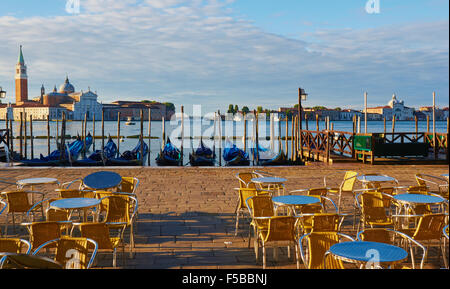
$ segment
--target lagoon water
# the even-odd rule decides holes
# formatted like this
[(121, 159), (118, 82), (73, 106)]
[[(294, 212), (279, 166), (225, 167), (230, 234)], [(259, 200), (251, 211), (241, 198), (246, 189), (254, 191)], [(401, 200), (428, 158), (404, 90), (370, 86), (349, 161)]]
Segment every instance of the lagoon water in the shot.
[[(186, 120), (184, 124), (184, 164), (188, 162), (190, 152), (198, 146), (200, 136), (203, 136), (204, 143), (212, 148), (215, 142), (211, 138), (214, 134), (219, 135), (217, 122), (215, 131), (213, 121)], [(139, 141), (137, 137), (140, 133), (140, 121), (136, 120), (134, 125), (127, 125), (121, 121), (120, 134), (123, 138), (119, 145), (120, 152), (133, 149)], [(47, 121), (33, 121), (33, 136), (41, 138), (34, 138), (34, 157), (38, 159), (40, 154), (47, 156)], [(155, 159), (160, 150), (162, 143), (162, 121), (151, 121), (150, 166), (156, 166)], [(222, 136), (236, 136), (233, 140), (238, 147), (243, 148), (244, 122), (222, 121), (221, 126)], [(181, 142), (178, 138), (181, 134), (180, 121), (165, 121), (165, 133), (177, 147), (181, 147)], [(68, 121), (66, 125), (66, 133), (71, 136), (82, 135), (82, 121)], [(415, 121), (395, 121), (395, 132), (415, 132)], [(117, 121), (105, 121), (104, 126), (104, 132), (105, 136), (111, 135), (117, 143)], [(381, 133), (385, 130), (383, 121), (369, 121), (367, 125), (368, 133), (376, 132)], [(352, 132), (352, 121), (333, 121), (334, 130)], [(270, 136), (270, 122), (259, 121), (259, 139)], [(286, 133), (285, 121), (274, 122), (273, 131), (275, 136), (278, 136), (280, 129), (282, 138)], [(436, 132), (447, 132), (447, 121), (436, 121)], [(248, 147), (250, 147), (253, 133), (253, 122), (248, 121), (247, 126)], [(427, 132), (427, 121), (418, 121), (418, 132)], [(56, 137), (57, 121), (51, 121), (50, 126), (50, 136)], [(148, 122), (143, 122), (143, 129), (144, 141), (148, 142)], [(96, 121), (95, 126), (95, 137), (101, 136), (101, 121)], [(13, 136), (18, 137), (20, 123), (16, 121), (13, 125)], [(31, 159), (31, 141), (27, 139), (27, 157)], [(316, 121), (308, 121), (309, 130), (316, 130)], [(95, 141), (95, 149), (101, 149), (102, 140), (98, 137)], [(55, 150), (57, 145), (54, 137), (50, 141), (50, 149)], [(87, 131), (93, 134), (93, 122), (89, 121), (87, 125)], [(392, 132), (392, 122), (387, 120), (386, 125), (387, 132)], [(14, 138), (14, 150), (19, 152), (19, 140)], [(272, 142), (260, 140), (260, 144), (265, 147), (269, 147)], [(325, 129), (325, 124), (322, 120), (319, 124), (319, 130)], [(278, 141), (273, 141), (274, 149), (278, 150)], [(216, 140), (215, 146), (217, 154), (219, 151), (219, 144)], [(0, 128), (5, 128), (5, 121), (0, 121)], [(289, 137), (291, 134), (291, 122), (288, 122)], [(361, 122), (361, 132), (364, 132), (364, 122)], [(29, 123), (27, 123), (27, 135), (30, 135)], [(430, 121), (430, 132), (434, 125)], [(288, 154), (290, 153), (290, 142), (288, 142), (289, 149)], [(303, 130), (307, 123), (303, 122)], [(284, 140), (281, 147), (285, 148)], [(57, 127), (61, 128), (60, 121)], [(225, 143), (222, 142), (222, 149)], [(278, 123), (281, 126), (279, 130)]]

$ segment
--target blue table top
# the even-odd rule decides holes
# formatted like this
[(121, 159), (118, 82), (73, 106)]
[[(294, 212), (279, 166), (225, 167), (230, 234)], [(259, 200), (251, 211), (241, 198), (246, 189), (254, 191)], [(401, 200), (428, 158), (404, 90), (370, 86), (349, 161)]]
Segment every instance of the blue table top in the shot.
[(316, 197), (303, 195), (287, 195), (285, 196), (277, 196), (272, 198), (272, 201), (277, 204), (290, 205), (305, 205), (319, 203), (320, 199)]
[(83, 180), (84, 185), (85, 185), (90, 188), (99, 190), (112, 188), (117, 186), (121, 183), (122, 179), (122, 177), (118, 174), (114, 172), (104, 171), (100, 171), (91, 174), (85, 177)]
[(439, 203), (443, 202), (443, 199), (439, 197), (420, 194), (399, 194), (394, 196), (394, 199), (401, 202), (415, 203), (424, 204), (432, 204)]
[(360, 175), (362, 176), (358, 176), (357, 179), (363, 182), (386, 182), (395, 181), (395, 178), (387, 176), (379, 175)]
[(251, 179), (252, 182), (259, 183), (263, 183), (274, 184), (286, 182), (287, 180), (283, 178), (271, 177), (261, 177), (259, 178), (255, 178)]
[(403, 249), (399, 247), (388, 244), (375, 242), (359, 241), (353, 242), (346, 242), (338, 243), (330, 247), (329, 252), (336, 256), (351, 260), (362, 262), (370, 262), (389, 263), (401, 261), (408, 257), (408, 253)]
[(101, 202), (99, 199), (91, 198), (68, 198), (66, 199), (62, 199), (54, 201), (50, 204), (51, 207), (55, 207), (61, 209), (72, 209), (87, 208), (92, 207), (97, 205)]

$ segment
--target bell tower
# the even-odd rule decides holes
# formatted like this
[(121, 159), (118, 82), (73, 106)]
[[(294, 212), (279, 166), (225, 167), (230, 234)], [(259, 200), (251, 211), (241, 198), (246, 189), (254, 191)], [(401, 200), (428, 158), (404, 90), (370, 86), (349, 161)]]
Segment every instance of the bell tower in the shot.
[(20, 46), (20, 50), (19, 55), (18, 62), (16, 65), (15, 77), (16, 99), (16, 104), (21, 104), (28, 101), (28, 96), (27, 75), (27, 68), (24, 61), (22, 50), (22, 46)]

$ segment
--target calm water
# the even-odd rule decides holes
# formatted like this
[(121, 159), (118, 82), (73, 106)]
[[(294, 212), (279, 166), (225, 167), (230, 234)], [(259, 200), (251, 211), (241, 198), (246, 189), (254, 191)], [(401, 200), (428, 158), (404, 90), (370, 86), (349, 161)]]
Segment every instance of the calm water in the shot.
[[(214, 140), (208, 139), (215, 134), (218, 135), (218, 123), (215, 130), (213, 121), (205, 120), (201, 122), (196, 120), (185, 120), (184, 127), (184, 163), (188, 162), (190, 152), (198, 146), (201, 134), (206, 145), (212, 148), (214, 144)], [(140, 134), (140, 122), (135, 120), (135, 125), (126, 125), (122, 121), (119, 134), (123, 137), (119, 145), (120, 152), (133, 149), (138, 142), (138, 138), (129, 138), (129, 136), (136, 136)], [(156, 165), (155, 160), (162, 144), (162, 121), (151, 121), (151, 132), (152, 138), (150, 142), (150, 165)], [(244, 122), (222, 121), (221, 131), (223, 136), (235, 136), (234, 143), (239, 147), (243, 148)], [(175, 146), (181, 147), (181, 141), (177, 138), (181, 133), (180, 122), (172, 121), (165, 121), (165, 128), (166, 136), (170, 137)], [(39, 157), (39, 154), (47, 155), (47, 138), (42, 139), (34, 139), (34, 157)], [(66, 133), (72, 136), (81, 135), (82, 121), (72, 121), (66, 123)], [(396, 121), (395, 132), (415, 132), (415, 126), (414, 121)], [(47, 121), (33, 121), (33, 136), (47, 136)], [(117, 121), (107, 121), (104, 128), (105, 136), (112, 135), (117, 144)], [(334, 130), (352, 132), (352, 121), (333, 121)], [(368, 132), (384, 132), (384, 127), (383, 121), (368, 121)], [(270, 121), (265, 122), (259, 122), (259, 137), (270, 136)], [(282, 120), (280, 130), (276, 121), (273, 127), (274, 136), (278, 136), (281, 129), (281, 136), (285, 136), (286, 126)], [(247, 122), (247, 147), (251, 147), (251, 138), (253, 134), (253, 122)], [(436, 132), (447, 132), (447, 121), (437, 121), (436, 126)], [(56, 137), (57, 122), (50, 122), (50, 136)], [(95, 126), (95, 136), (101, 136), (101, 121), (96, 121)], [(427, 130), (426, 121), (420, 121), (418, 131), (423, 132)], [(13, 131), (15, 137), (19, 136), (19, 122), (14, 122)], [(309, 130), (316, 130), (316, 121), (308, 121)], [(144, 122), (143, 129), (144, 137), (148, 137), (148, 122)], [(30, 140), (27, 140), (27, 158), (31, 157)], [(95, 149), (101, 149), (101, 139), (95, 139)], [(14, 150), (19, 151), (19, 140), (14, 138)], [(387, 133), (392, 130), (392, 122), (386, 121)], [(93, 133), (93, 122), (88, 122), (87, 131)], [(261, 140), (260, 144), (265, 147), (270, 147), (271, 142)], [(51, 139), (51, 150), (56, 149), (56, 139)], [(319, 125), (320, 130), (325, 129), (325, 124), (322, 120)], [(278, 150), (278, 142), (273, 141), (274, 150)], [(214, 145), (218, 154), (219, 144), (217, 140)], [(289, 137), (291, 134), (291, 121), (288, 125)], [(1, 120), (0, 128), (5, 128), (5, 123)], [(361, 122), (361, 132), (364, 132), (364, 122)], [(29, 136), (30, 130), (28, 122), (27, 132)], [(288, 156), (290, 153), (290, 142), (288, 142), (289, 149)], [(302, 128), (307, 128), (304, 122)], [(195, 139), (188, 139), (193, 135)], [(432, 122), (429, 127), (432, 131)], [(286, 145), (283, 140), (282, 147)], [(222, 149), (225, 143), (222, 142)], [(146, 143), (149, 139), (145, 138)], [(58, 126), (60, 130), (61, 123)]]

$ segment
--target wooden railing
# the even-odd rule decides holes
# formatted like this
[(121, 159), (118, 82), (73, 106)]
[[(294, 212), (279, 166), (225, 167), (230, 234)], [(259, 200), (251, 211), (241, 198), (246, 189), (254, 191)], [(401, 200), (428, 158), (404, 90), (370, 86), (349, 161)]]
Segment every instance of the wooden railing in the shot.
[(430, 148), (434, 153), (436, 160), (442, 152), (448, 161), (448, 133), (436, 133), (435, 139), (432, 133), (420, 132), (405, 132), (383, 133), (357, 134), (352, 132), (338, 131), (317, 131), (301, 130), (301, 152), (304, 157), (329, 162), (331, 155), (338, 155), (353, 158), (358, 158), (354, 146), (354, 141), (356, 137), (369, 137), (371, 145), (366, 149), (372, 151), (376, 142), (387, 144), (430, 143)]

